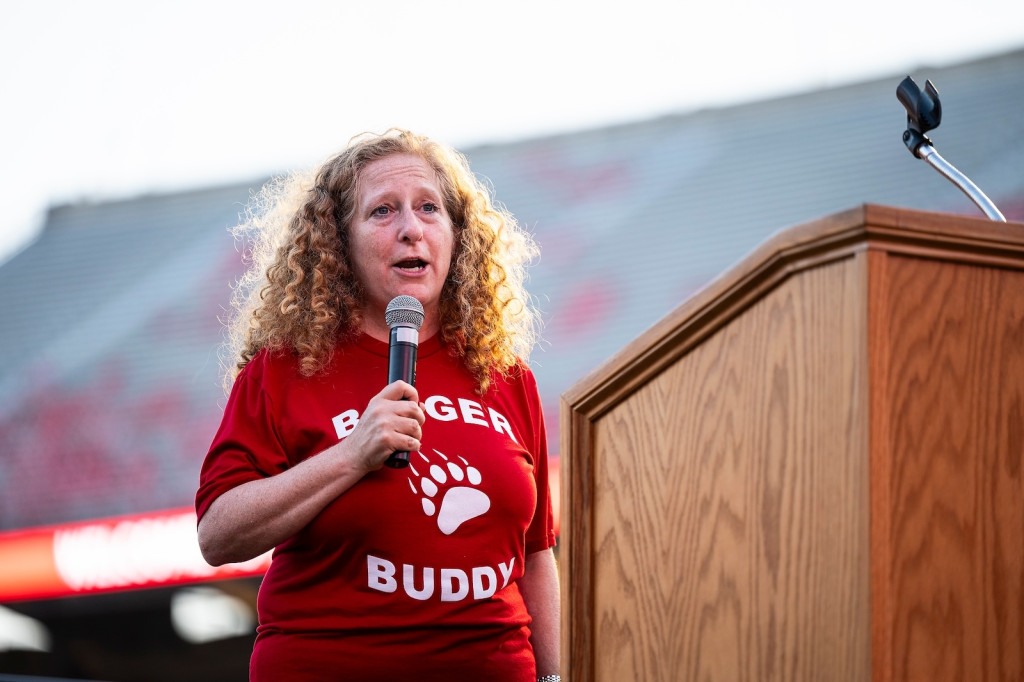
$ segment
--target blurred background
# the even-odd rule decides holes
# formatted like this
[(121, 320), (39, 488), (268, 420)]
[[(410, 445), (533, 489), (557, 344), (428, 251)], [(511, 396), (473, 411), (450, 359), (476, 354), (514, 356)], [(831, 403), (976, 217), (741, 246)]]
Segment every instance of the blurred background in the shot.
[(806, 0), (768, 4), (745, 0), (674, 7), (645, 0), (623, 3), (312, 2), (16, 2), (0, 0), (0, 417), (0, 679), (245, 680), (255, 624), (255, 594), (268, 557), (214, 571), (197, 554), (193, 500), (201, 462), (224, 409), (218, 353), (232, 283), (241, 272), (240, 246), (229, 235), (253, 192), (272, 176), (319, 163), (357, 133), (403, 126), (456, 145), (539, 243), (542, 255), (531, 271), (530, 289), (545, 317), (544, 340), (531, 357), (544, 402), (556, 471), (560, 394), (776, 231), (866, 203), (980, 215), (964, 194), (908, 152), (900, 140), (907, 118), (894, 93), (904, 75), (933, 80), (942, 96), (943, 123), (929, 135), (942, 155), (974, 180), (1011, 220), (1024, 220), (1024, 11), (1020, 1), (938, 2), (914, 12), (877, 0), (839, 6)]

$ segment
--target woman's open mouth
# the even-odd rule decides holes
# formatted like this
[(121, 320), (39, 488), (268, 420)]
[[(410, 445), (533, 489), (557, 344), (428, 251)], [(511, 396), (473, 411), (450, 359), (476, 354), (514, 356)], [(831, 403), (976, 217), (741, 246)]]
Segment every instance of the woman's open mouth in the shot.
[(397, 262), (394, 266), (404, 271), (412, 273), (419, 272), (426, 268), (427, 263), (421, 259), (417, 258), (409, 258)]

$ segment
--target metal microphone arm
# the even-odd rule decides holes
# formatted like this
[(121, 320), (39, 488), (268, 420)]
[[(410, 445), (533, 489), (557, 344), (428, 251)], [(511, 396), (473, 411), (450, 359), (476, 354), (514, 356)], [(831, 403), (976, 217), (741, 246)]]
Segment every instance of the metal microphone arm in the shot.
[(982, 211), (987, 217), (994, 221), (1006, 222), (1005, 218), (992, 201), (970, 179), (942, 157), (937, 151), (925, 133), (939, 126), (941, 119), (941, 103), (936, 89), (930, 80), (926, 81), (923, 93), (909, 75), (900, 84), (897, 89), (897, 97), (907, 111), (908, 128), (903, 134), (903, 141), (913, 155), (924, 160), (965, 193)]
[(994, 221), (1006, 222), (1006, 219), (996, 206), (981, 189), (976, 186), (969, 178), (947, 161), (929, 144), (923, 144), (918, 148), (917, 156), (927, 162), (940, 173), (960, 188), (985, 214), (989, 218)]

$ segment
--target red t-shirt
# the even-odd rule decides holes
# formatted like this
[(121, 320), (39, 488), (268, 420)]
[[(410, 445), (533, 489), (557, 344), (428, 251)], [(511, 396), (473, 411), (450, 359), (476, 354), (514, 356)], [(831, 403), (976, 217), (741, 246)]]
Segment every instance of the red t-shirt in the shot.
[[(250, 667), (252, 680), (468, 679), (535, 680), (535, 664), (528, 640), (530, 620), (516, 582), (522, 575), (525, 555), (552, 547), (554, 539), (548, 483), (546, 435), (535, 377), (523, 364), (507, 380), (496, 375), (485, 396), (475, 394), (476, 383), (460, 361), (434, 337), (419, 345), (416, 386), (427, 413), (420, 453), (412, 453), (409, 468), (373, 471), (327, 506), (309, 525), (277, 547), (260, 590), (258, 634)], [(388, 345), (364, 335), (338, 348), (327, 370), (311, 378), (301, 377), (294, 354), (259, 352), (240, 374), (233, 387), (220, 428), (203, 465), (196, 502), (199, 518), (220, 494), (242, 483), (278, 473), (346, 438), (369, 401), (387, 382)]]

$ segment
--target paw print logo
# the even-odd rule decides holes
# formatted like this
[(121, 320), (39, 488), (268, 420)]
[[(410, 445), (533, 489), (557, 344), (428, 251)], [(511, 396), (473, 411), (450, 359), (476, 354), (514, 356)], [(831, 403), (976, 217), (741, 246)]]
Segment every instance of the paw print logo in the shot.
[(482, 482), (481, 473), (462, 457), (458, 457), (462, 464), (452, 461), (440, 451), (432, 451), (443, 460), (443, 465), (433, 462), (421, 452), (417, 453), (424, 463), (418, 465), (424, 469), (424, 473), (420, 473), (415, 462), (410, 462), (410, 473), (409, 484), (413, 493), (420, 497), (424, 514), (429, 517), (435, 516), (439, 530), (446, 535), (450, 535), (464, 523), (487, 512), (490, 507), (490, 498), (476, 487)]

